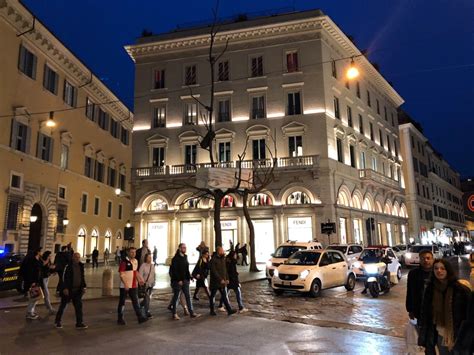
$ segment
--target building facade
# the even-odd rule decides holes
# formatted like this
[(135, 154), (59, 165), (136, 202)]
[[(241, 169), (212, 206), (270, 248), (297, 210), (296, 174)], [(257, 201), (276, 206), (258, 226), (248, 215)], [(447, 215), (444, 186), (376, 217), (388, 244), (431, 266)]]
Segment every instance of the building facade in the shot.
[[(70, 244), (84, 256), (91, 253), (96, 245), (101, 253), (107, 248), (111, 251), (122, 244), (124, 226), (130, 215), (130, 199), (131, 133), (133, 122), (133, 115), (99, 79), (25, 7), (17, 1), (0, 1), (0, 111), (1, 118), (0, 143), (0, 183), (1, 247), (9, 251), (25, 253), (29, 250), (41, 247), (45, 250), (57, 251), (60, 245)], [(116, 188), (124, 191), (116, 195)]]
[[(328, 236), (321, 233), (321, 223), (329, 221), (336, 223), (337, 234), (331, 236), (330, 242), (346, 242), (395, 244), (405, 240), (407, 218), (399, 149), (397, 109), (404, 101), (336, 25), (319, 10), (223, 23), (215, 41), (216, 54), (228, 47), (215, 66), (215, 97), (216, 116), (214, 150), (220, 167), (236, 167), (238, 156), (245, 152), (243, 168), (263, 169), (274, 164), (274, 180), (266, 190), (250, 198), (250, 212), (255, 224), (257, 261), (265, 261), (277, 245), (286, 240), (319, 240), (328, 244)], [(167, 262), (180, 241), (190, 244), (191, 260), (195, 260), (194, 248), (202, 239), (209, 245), (214, 245), (213, 218), (213, 201), (195, 199), (193, 188), (176, 188), (176, 183), (193, 185), (196, 171), (209, 165), (209, 152), (200, 148), (201, 137), (206, 133), (200, 106), (195, 99), (205, 103), (210, 101), (211, 74), (207, 55), (210, 41), (209, 26), (140, 38), (137, 43), (126, 48), (136, 65), (134, 143), (132, 182), (133, 219), (138, 239), (148, 238), (152, 245), (157, 245), (160, 262)], [(241, 197), (232, 195), (225, 198), (222, 204), (223, 243), (248, 243), (248, 229), (243, 217)], [(362, 74), (356, 81), (349, 82), (344, 78), (352, 57)]]
[(404, 168), (406, 200), (409, 218), (409, 235), (414, 241), (424, 243), (439, 242), (447, 244), (455, 237), (460, 238), (465, 232), (465, 227), (462, 200), (462, 194), (459, 175), (433, 147), (423, 133), (423, 128), (406, 113), (400, 110), (399, 115), (399, 125), (401, 145), (401, 151), (404, 162)]

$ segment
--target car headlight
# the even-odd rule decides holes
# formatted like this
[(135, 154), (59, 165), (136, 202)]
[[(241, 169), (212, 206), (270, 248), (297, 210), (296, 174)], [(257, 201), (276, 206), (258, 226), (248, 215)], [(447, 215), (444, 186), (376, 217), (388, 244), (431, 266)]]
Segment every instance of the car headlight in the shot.
[(362, 266), (362, 262), (358, 261), (357, 261), (352, 264), (354, 268), (359, 268), (359, 270)]
[(408, 252), (405, 254), (405, 258), (411, 259), (412, 255), (412, 253)]
[(465, 249), (469, 251), (472, 250), (472, 245), (467, 245), (466, 244)]
[(299, 275), (300, 279), (305, 279), (309, 274), (310, 273), (309, 270), (306, 270), (302, 271)]
[(378, 266), (375, 264), (368, 264), (370, 265), (365, 265), (365, 269), (368, 274), (378, 274)]
[(274, 277), (278, 277), (279, 275), (279, 273), (277, 269), (274, 270), (274, 275), (273, 273)]
[(266, 263), (266, 265), (268, 268), (272, 266), (272, 264), (271, 260), (268, 260)]

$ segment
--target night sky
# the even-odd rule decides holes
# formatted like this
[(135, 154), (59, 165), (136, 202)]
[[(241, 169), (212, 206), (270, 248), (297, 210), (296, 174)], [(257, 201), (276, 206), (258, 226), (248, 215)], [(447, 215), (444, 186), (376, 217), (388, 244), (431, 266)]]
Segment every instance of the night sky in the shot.
[[(320, 1), (298, 0), (221, 0), (219, 16), (226, 17), (242, 13), (253, 13), (268, 10), (287, 9), (304, 10), (318, 8), (328, 15), (347, 34), (353, 36), (359, 49), (371, 50), (370, 60), (379, 64), (382, 73), (393, 85), (406, 102), (402, 107), (416, 120), (423, 125), (425, 134), (434, 146), (462, 176), (474, 176), (474, 141), (471, 137), (474, 133), (474, 0), (376, 0), (340, 1), (328, 0)], [(156, 33), (167, 32), (181, 25), (212, 19), (211, 9), (215, 6), (215, 0), (185, 1), (101, 0), (24, 0), (24, 2), (47, 27), (51, 30), (129, 106), (133, 108), (133, 94), (134, 66), (122, 46), (134, 43), (144, 28)]]

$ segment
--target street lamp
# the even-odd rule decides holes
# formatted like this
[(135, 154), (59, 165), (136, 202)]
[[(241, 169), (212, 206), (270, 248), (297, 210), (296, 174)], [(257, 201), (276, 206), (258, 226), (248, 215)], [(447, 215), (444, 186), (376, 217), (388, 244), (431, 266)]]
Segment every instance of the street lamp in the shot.
[(30, 217), (30, 221), (31, 223), (35, 223), (37, 221), (38, 217), (39, 216), (31, 215)]
[(69, 219), (68, 218), (64, 218), (63, 221), (62, 220), (64, 226), (67, 226), (69, 223)]
[(56, 126), (56, 124), (54, 120), (54, 111), (51, 111), (50, 114), (49, 118), (46, 123), (46, 126), (52, 128)]
[(121, 192), (121, 189), (120, 188), (116, 188), (115, 191), (116, 196), (120, 196)]
[(129, 220), (128, 220), (126, 224), (126, 228), (130, 228), (131, 226), (131, 224)]
[(351, 80), (357, 78), (359, 75), (360, 74), (358, 69), (355, 65), (354, 59), (352, 56), (350, 66), (346, 73), (346, 75), (347, 79)]

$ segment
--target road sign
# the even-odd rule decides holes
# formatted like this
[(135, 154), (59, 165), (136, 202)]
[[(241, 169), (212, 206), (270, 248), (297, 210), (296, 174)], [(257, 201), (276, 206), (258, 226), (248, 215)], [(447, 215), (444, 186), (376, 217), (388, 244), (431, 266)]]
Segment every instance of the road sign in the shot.
[(327, 222), (329, 223), (321, 223), (321, 233), (329, 235), (333, 233), (336, 233), (336, 224), (331, 222)]

